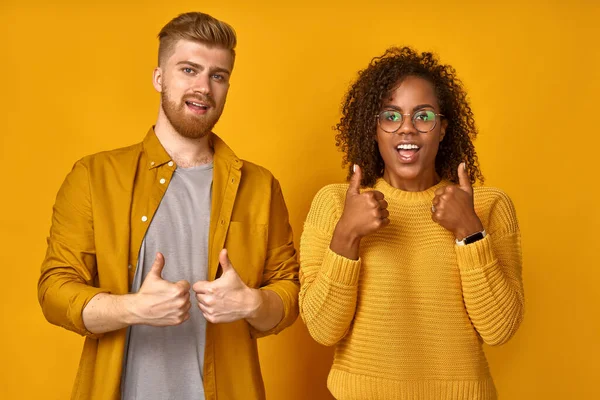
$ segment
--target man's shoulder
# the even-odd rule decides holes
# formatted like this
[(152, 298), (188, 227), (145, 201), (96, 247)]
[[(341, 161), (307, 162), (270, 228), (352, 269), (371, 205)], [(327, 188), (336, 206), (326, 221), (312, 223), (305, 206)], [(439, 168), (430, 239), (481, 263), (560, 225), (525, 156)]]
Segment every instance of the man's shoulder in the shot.
[(120, 165), (128, 165), (137, 161), (140, 155), (143, 151), (143, 145), (141, 142), (135, 144), (110, 150), (106, 150), (88, 155), (78, 161), (83, 164), (88, 168), (96, 169), (97, 168), (117, 167)]
[(268, 169), (260, 165), (250, 161), (242, 159), (242, 179), (247, 180), (258, 181), (271, 184), (273, 181), (277, 181), (272, 172)]

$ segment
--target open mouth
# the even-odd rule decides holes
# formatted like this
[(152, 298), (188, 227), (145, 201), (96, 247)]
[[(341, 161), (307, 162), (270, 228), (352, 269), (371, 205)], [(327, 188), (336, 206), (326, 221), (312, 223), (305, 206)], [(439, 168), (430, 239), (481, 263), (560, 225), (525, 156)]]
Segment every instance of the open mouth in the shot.
[(196, 113), (203, 114), (207, 112), (210, 106), (202, 102), (201, 102), (189, 100), (184, 102), (188, 107), (191, 110)]
[(411, 143), (405, 143), (397, 145), (396, 149), (398, 153), (400, 160), (407, 163), (414, 162), (420, 149), (418, 145)]

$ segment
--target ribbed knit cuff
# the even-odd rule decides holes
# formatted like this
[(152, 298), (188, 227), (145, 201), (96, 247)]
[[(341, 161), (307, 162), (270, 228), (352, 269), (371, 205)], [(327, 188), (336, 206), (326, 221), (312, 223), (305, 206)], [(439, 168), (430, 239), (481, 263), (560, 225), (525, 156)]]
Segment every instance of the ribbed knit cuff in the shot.
[(476, 242), (462, 246), (455, 246), (459, 268), (463, 270), (469, 270), (486, 266), (494, 262), (496, 258), (492, 248), (492, 242), (491, 235), (487, 234), (486, 237)]
[(359, 276), (361, 264), (361, 259), (356, 260), (352, 260), (342, 256), (334, 252), (329, 248), (327, 248), (322, 264), (322, 273), (332, 281), (344, 286), (354, 286), (358, 285)]

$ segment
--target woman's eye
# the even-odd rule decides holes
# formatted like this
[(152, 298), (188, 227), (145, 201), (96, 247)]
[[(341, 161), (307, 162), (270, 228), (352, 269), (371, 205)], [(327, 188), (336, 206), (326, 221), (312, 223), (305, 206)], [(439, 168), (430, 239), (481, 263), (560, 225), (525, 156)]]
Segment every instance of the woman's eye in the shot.
[(395, 122), (399, 121), (402, 118), (397, 114), (399, 113), (389, 112), (391, 113), (386, 113), (385, 117), (388, 121)]
[(424, 112), (420, 112), (415, 115), (415, 119), (418, 120), (425, 122), (433, 120), (435, 117), (435, 113), (432, 111), (422, 111)]

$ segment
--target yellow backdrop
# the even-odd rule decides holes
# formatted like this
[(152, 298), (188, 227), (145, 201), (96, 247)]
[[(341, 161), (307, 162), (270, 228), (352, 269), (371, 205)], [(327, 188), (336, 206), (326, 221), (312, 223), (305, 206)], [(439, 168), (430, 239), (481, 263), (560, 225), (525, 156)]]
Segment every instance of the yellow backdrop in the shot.
[[(81, 337), (45, 322), (36, 300), (36, 286), (56, 191), (75, 160), (87, 154), (139, 142), (155, 119), (159, 99), (150, 82), (156, 59), (156, 34), (169, 19), (182, 12), (200, 9), (234, 25), (239, 37), (238, 55), (226, 110), (216, 129), (240, 156), (268, 167), (281, 181), (297, 241), (313, 195), (324, 184), (344, 180), (340, 154), (335, 148), (332, 128), (338, 117), (341, 98), (358, 71), (388, 46), (407, 44), (437, 52), (443, 61), (454, 65), (468, 88), (481, 135), (476, 144), (488, 184), (505, 189), (515, 202), (523, 234), (526, 318), (519, 332), (506, 346), (485, 349), (502, 399), (599, 399), (600, 316), (598, 286), (600, 282), (598, 189), (600, 61), (600, 4), (597, 0), (464, 2), (337, 1), (271, 2), (228, 0), (217, 6), (189, 1), (100, 1), (84, 6), (81, 1), (3, 0), (0, 6), (0, 71), (2, 94), (0, 101), (0, 165), (4, 171), (0, 181), (1, 310), (0, 349), (0, 399), (68, 399), (83, 341)], [(279, 336), (260, 340), (261, 361), (269, 400), (330, 399), (325, 383), (333, 351), (314, 343), (300, 320)]]

